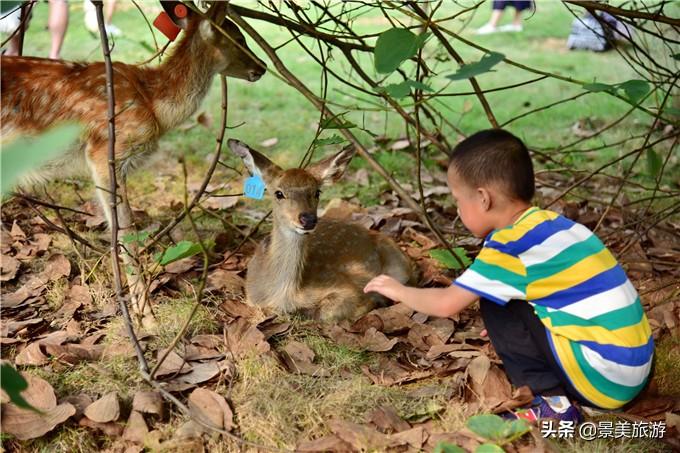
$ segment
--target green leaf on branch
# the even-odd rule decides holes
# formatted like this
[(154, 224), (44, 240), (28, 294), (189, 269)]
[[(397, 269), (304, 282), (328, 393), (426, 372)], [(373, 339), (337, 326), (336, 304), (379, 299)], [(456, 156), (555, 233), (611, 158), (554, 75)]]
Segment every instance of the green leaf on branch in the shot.
[(643, 80), (634, 79), (614, 85), (595, 82), (581, 85), (583, 88), (592, 92), (606, 92), (612, 94), (616, 94), (617, 90), (621, 90), (629, 103), (636, 105), (646, 96), (650, 89), (649, 83)]
[(319, 146), (323, 146), (343, 143), (347, 140), (336, 134), (332, 136), (327, 138), (318, 138), (314, 141), (314, 145)]
[(414, 56), (420, 47), (422, 47), (429, 36), (429, 32), (420, 35), (416, 35), (409, 30), (400, 28), (392, 28), (380, 34), (376, 42), (374, 53), (374, 63), (377, 72), (386, 74), (394, 71), (406, 60)]
[(646, 152), (647, 164), (647, 171), (650, 176), (656, 176), (660, 172), (662, 165), (662, 160), (658, 153), (649, 147)]
[(461, 80), (468, 79), (487, 72), (490, 72), (493, 67), (505, 59), (505, 54), (494, 52), (490, 52), (482, 57), (479, 61), (461, 66), (456, 73), (446, 76), (446, 78), (453, 80)]
[(433, 453), (465, 453), (465, 450), (458, 446), (444, 442), (439, 442), (433, 450)]
[(178, 260), (196, 255), (201, 252), (201, 248), (200, 244), (184, 240), (165, 250), (161, 256), (157, 256), (157, 261), (164, 266)]
[(82, 129), (77, 124), (65, 124), (51, 129), (36, 137), (22, 137), (9, 144), (3, 145), (2, 153), (0, 153), (1, 181), (0, 190), (3, 195), (11, 190), (22, 175), (57, 157), (67, 151), (69, 147), (73, 145)]
[(356, 124), (350, 121), (346, 121), (341, 117), (333, 117), (331, 118), (324, 119), (321, 123), (320, 127), (323, 129), (348, 129), (356, 127)]
[(0, 382), (2, 390), (6, 392), (12, 402), (18, 407), (39, 412), (39, 411), (28, 403), (20, 393), (28, 388), (28, 384), (18, 371), (14, 369), (11, 365), (2, 363), (0, 366)]
[(583, 84), (582, 87), (586, 90), (593, 92), (608, 92), (613, 93), (616, 91), (614, 86), (612, 85), (601, 83), (594, 82), (594, 83)]
[(419, 89), (425, 91), (433, 91), (432, 88), (420, 82), (411, 80), (406, 80), (397, 84), (391, 84), (386, 86), (381, 90), (389, 95), (394, 98), (402, 98), (408, 96), (410, 93), (412, 88), (415, 89)]
[(429, 251), (429, 255), (440, 263), (445, 267), (449, 269), (459, 270), (462, 269), (460, 262), (466, 267), (472, 263), (471, 259), (467, 256), (467, 252), (462, 247), (457, 247), (452, 250), (459, 259), (458, 261), (448, 249), (434, 249)]
[(634, 79), (622, 83), (618, 85), (618, 88), (624, 91), (625, 95), (631, 104), (638, 104), (645, 96), (650, 90), (649, 83), (643, 80), (638, 80)]

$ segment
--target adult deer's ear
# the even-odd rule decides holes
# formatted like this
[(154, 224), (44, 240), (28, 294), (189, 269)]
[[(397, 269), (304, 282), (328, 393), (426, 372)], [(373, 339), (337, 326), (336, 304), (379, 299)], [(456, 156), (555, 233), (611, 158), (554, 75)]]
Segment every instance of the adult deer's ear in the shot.
[(229, 139), (227, 143), (234, 154), (241, 158), (245, 166), (251, 175), (256, 175), (261, 177), (267, 185), (283, 171), (279, 166), (274, 163), (261, 153), (251, 148), (245, 143), (235, 139)]
[(329, 184), (338, 181), (343, 175), (356, 152), (354, 145), (350, 143), (338, 153), (309, 166), (307, 170), (316, 177), (324, 184)]
[(204, 18), (199, 25), (199, 31), (202, 38), (207, 41), (214, 42), (218, 40), (221, 34), (219, 31), (215, 31), (211, 22), (221, 27), (225, 19), (228, 8), (228, 1), (213, 1)]
[(180, 1), (160, 1), (161, 5), (174, 24), (185, 31), (188, 27), (190, 17), (195, 14), (192, 10)]

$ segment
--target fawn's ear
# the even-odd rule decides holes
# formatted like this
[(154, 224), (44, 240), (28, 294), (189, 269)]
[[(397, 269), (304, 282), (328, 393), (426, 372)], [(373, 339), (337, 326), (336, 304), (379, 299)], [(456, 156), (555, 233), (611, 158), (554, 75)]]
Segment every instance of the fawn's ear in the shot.
[(343, 175), (356, 151), (354, 145), (350, 144), (344, 148), (338, 153), (313, 164), (305, 169), (320, 180), (324, 185), (338, 181)]
[(229, 139), (227, 143), (232, 152), (242, 159), (244, 164), (251, 175), (255, 175), (259, 176), (268, 184), (283, 171), (280, 167), (271, 161), (261, 153), (252, 149), (246, 144), (238, 140), (233, 139)]

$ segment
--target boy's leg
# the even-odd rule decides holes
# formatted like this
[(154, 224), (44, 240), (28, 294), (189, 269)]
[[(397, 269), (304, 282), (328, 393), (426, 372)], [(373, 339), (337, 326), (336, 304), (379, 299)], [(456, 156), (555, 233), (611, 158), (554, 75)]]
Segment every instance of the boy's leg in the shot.
[(515, 308), (517, 304), (529, 304), (524, 301), (510, 301), (505, 307), (483, 298), (479, 300), (481, 312), (491, 342), (502, 361), (507, 374), (514, 387), (529, 386), (534, 394), (541, 394), (558, 389), (562, 384), (561, 379), (553, 371), (541, 350), (537, 345), (529, 329)]
[(527, 384), (535, 395), (549, 396), (564, 395), (585, 404), (590, 405), (573, 387), (553, 356), (544, 326), (534, 312), (530, 304), (526, 301), (514, 300), (503, 306), (486, 299), (480, 299), (480, 310), (491, 342), (502, 361), (506, 372), (510, 380), (516, 388)]

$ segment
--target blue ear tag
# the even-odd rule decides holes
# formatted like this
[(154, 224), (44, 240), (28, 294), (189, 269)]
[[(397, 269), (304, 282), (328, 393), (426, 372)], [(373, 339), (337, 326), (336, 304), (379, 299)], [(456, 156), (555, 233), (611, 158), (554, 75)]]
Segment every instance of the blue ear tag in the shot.
[(264, 195), (265, 190), (265, 186), (264, 182), (259, 175), (253, 175), (245, 180), (244, 187), (244, 196), (251, 198), (258, 199), (262, 199)]

